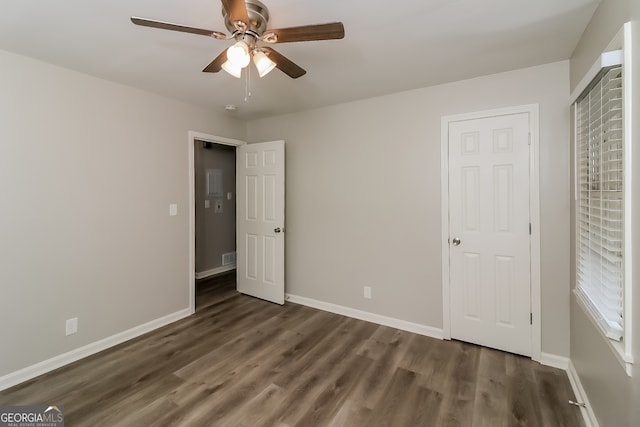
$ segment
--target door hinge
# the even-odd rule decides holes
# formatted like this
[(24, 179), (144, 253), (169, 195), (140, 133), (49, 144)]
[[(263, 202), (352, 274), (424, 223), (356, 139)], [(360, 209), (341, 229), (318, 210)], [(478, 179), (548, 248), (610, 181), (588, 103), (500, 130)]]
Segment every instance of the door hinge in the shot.
[(528, 145), (531, 145), (531, 133), (528, 133)]
[(529, 233), (531, 236), (532, 232), (532, 227), (530, 222), (529, 224)]
[(530, 325), (532, 325), (533, 316), (531, 312), (530, 315)]

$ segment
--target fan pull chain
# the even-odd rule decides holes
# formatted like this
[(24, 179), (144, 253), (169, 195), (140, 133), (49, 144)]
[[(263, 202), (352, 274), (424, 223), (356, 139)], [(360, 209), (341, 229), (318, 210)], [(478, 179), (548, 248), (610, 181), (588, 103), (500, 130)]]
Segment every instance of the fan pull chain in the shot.
[(251, 67), (249, 66), (250, 67), (246, 67), (246, 71), (245, 88), (245, 96), (244, 100), (245, 102), (249, 102), (249, 98), (251, 97), (250, 84), (250, 71)]

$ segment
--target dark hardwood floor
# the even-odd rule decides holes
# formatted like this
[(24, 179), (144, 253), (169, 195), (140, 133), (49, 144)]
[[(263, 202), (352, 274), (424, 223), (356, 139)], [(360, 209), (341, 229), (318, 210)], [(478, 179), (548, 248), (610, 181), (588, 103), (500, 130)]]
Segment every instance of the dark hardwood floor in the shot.
[(0, 392), (0, 405), (64, 405), (66, 426), (466, 426), (583, 426), (579, 409), (568, 404), (574, 397), (566, 375), (563, 371), (540, 365), (526, 358), (461, 342), (438, 340), (289, 303), (283, 307), (239, 294), (235, 291), (235, 276), (229, 274), (200, 282), (197, 291), (197, 311), (195, 315), (7, 390)]

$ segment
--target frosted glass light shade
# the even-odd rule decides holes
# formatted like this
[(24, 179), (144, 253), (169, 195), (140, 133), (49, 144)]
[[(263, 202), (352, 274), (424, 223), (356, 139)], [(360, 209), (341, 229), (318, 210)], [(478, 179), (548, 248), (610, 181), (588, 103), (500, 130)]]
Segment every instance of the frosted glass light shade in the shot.
[(242, 69), (241, 67), (237, 67), (234, 65), (228, 60), (226, 62), (222, 64), (221, 68), (231, 75), (237, 78), (240, 78)]
[(253, 61), (258, 71), (260, 77), (264, 77), (266, 75), (275, 68), (276, 64), (264, 53), (260, 51), (258, 51), (253, 54)]
[(250, 60), (249, 50), (247, 44), (241, 41), (239, 41), (227, 49), (227, 58), (230, 63), (239, 68), (244, 68), (249, 64)]

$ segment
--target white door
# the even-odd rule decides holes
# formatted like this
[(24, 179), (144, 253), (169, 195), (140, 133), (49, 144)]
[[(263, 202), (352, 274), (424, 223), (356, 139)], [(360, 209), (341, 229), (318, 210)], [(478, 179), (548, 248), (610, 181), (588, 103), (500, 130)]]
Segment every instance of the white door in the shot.
[(529, 113), (521, 113), (476, 119), (450, 122), (448, 131), (449, 153), (449, 196), (450, 314), (452, 338), (527, 356), (531, 356), (530, 256), (529, 179)]
[(284, 141), (269, 142), (243, 145), (237, 148), (237, 187), (237, 290), (242, 293), (280, 304), (284, 304), (284, 186), (285, 172)]

